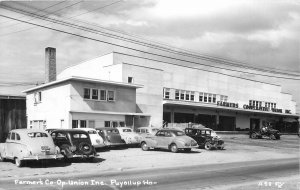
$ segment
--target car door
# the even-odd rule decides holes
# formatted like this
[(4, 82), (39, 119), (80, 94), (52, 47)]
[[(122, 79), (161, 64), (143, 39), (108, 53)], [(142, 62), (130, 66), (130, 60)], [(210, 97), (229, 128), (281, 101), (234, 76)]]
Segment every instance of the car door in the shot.
[(162, 131), (161, 135), (159, 137), (158, 135), (157, 145), (158, 147), (163, 148), (168, 148), (168, 145), (171, 143), (172, 139), (172, 134), (168, 131)]
[(206, 140), (206, 131), (204, 130), (198, 130), (197, 135), (199, 139), (199, 142), (198, 143), (200, 146), (205, 144)]

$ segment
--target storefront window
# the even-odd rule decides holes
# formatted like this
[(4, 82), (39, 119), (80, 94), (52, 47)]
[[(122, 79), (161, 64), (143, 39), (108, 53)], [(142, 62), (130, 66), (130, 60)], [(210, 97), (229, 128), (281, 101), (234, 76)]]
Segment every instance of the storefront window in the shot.
[(208, 102), (212, 102), (212, 94), (208, 94)]
[(115, 99), (114, 91), (108, 91), (108, 95), (107, 100), (110, 101), (114, 101)]
[(190, 99), (190, 91), (186, 91), (186, 96), (185, 100), (189, 101)]
[(164, 98), (166, 99), (170, 99), (170, 89), (166, 88), (164, 88)]

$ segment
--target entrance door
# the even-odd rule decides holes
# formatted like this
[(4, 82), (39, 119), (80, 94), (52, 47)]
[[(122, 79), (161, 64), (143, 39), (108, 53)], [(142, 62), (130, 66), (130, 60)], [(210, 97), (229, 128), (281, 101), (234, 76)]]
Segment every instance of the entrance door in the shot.
[(253, 130), (254, 130), (258, 131), (260, 128), (260, 119), (252, 118), (250, 118), (250, 131)]
[(218, 130), (223, 131), (234, 131), (235, 129), (236, 118), (235, 117), (223, 116), (219, 116), (219, 125)]

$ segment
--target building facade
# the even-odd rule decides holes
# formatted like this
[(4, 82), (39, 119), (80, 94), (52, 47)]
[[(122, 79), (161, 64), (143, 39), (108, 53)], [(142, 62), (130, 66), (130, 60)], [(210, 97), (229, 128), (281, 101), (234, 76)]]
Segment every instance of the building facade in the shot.
[[(271, 123), (282, 131), (295, 131), (298, 125), (298, 117), (296, 113), (296, 103), (292, 99), (292, 95), (281, 92), (281, 86), (243, 78), (217, 72), (205, 70), (203, 68), (175, 62), (162, 61), (152, 58), (114, 52), (67, 68), (58, 75), (55, 85), (37, 87), (27, 91), (27, 105), (29, 126), (32, 126), (31, 120), (39, 120), (40, 116), (37, 112), (46, 113), (54, 116), (45, 118), (48, 127), (49, 122), (57, 122), (52, 125), (70, 128), (78, 126), (120, 126), (124, 125), (133, 127), (150, 126), (162, 127), (167, 125), (173, 126), (179, 123), (199, 123), (216, 130), (227, 131), (240, 131), (258, 128), (267, 123)], [(53, 99), (59, 89), (62, 90), (59, 100), (52, 100), (42, 110), (38, 111), (30, 99), (34, 99), (34, 94), (41, 90), (43, 94), (52, 94), (47, 98)], [(109, 98), (109, 88), (115, 89), (118, 85), (123, 87), (115, 91), (115, 102), (106, 104), (100, 101), (103, 94), (102, 89), (107, 89), (105, 98)], [(52, 103), (56, 101), (60, 101), (59, 105), (66, 101), (67, 109), (65, 106), (57, 107)], [(59, 120), (56, 114), (64, 111), (65, 117)], [(74, 78), (85, 80), (86, 84), (80, 83)], [(69, 85), (57, 86), (57, 82), (62, 85), (66, 83), (66, 78)], [(90, 94), (90, 100), (84, 97)], [(115, 120), (119, 123), (112, 124)], [(42, 90), (46, 88), (48, 92)]]

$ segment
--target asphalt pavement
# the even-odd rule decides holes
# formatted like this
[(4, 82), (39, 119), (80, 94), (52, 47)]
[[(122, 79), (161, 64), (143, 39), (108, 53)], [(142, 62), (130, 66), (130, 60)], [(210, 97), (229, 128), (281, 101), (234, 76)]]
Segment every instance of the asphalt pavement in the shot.
[(103, 190), (110, 189), (163, 189), (171, 190), (194, 189), (229, 189), (236, 186), (243, 187), (243, 184), (247, 184), (252, 183), (249, 189), (272, 189), (279, 187), (279, 183), (283, 183), (280, 189), (290, 188), (293, 187), (297, 188), (297, 180), (288, 183), (285, 181), (272, 181), (273, 188), (269, 186), (264, 186), (266, 182), (269, 183), (268, 179), (280, 178), (284, 176), (296, 176), (300, 177), (299, 172), (299, 160), (296, 158), (282, 159), (258, 161), (214, 164), (194, 166), (176, 167), (157, 169), (148, 169), (127, 171), (81, 174), (71, 173), (73, 174), (52, 176), (51, 178), (43, 177), (37, 177), (9, 180), (0, 180), (2, 190), (15, 189), (67, 189), (99, 189)]

